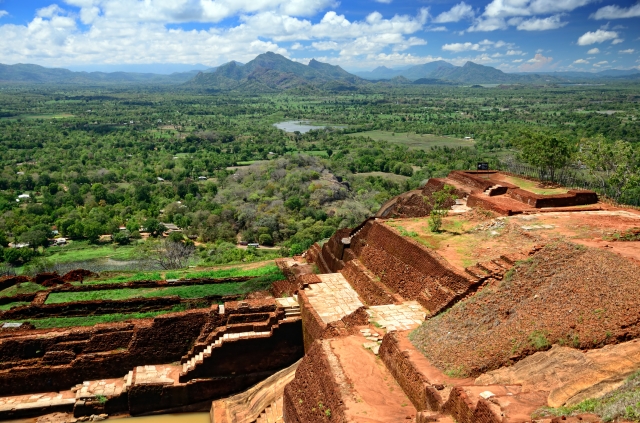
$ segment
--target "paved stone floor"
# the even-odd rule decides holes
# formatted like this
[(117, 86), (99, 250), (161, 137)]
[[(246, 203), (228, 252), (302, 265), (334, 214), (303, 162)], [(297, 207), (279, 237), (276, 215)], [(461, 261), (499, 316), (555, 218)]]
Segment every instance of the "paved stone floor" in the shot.
[(372, 306), (367, 310), (370, 316), (370, 321), (375, 323), (388, 331), (395, 330), (409, 330), (417, 327), (424, 322), (426, 315), (426, 310), (416, 301), (407, 301), (399, 305), (392, 304), (388, 305)]
[(54, 406), (64, 404), (74, 404), (76, 400), (75, 395), (72, 391), (65, 391), (50, 393), (32, 394), (17, 396), (6, 397), (0, 398), (0, 412), (4, 411), (8, 411), (13, 409), (17, 410), (33, 408), (38, 408), (50, 406)]
[(284, 297), (282, 298), (276, 298), (276, 301), (279, 306), (286, 308), (294, 307), (298, 307), (299, 305), (297, 299), (298, 298), (290, 297)]
[(124, 386), (124, 382), (122, 378), (116, 379), (108, 379), (102, 380), (86, 381), (81, 384), (76, 385), (75, 389), (76, 391), (76, 399), (88, 399), (96, 397), (97, 395), (101, 395), (107, 397), (117, 396), (121, 394)]
[(167, 365), (147, 365), (136, 367), (134, 375), (134, 385), (147, 384), (161, 384), (172, 385), (178, 381), (181, 368), (179, 366)]
[(356, 292), (349, 284), (342, 274), (338, 273), (332, 274), (319, 274), (318, 276), (322, 282), (315, 284), (311, 284), (304, 291), (314, 309), (318, 313), (325, 323), (329, 323), (339, 320), (343, 317), (349, 315), (363, 305)]

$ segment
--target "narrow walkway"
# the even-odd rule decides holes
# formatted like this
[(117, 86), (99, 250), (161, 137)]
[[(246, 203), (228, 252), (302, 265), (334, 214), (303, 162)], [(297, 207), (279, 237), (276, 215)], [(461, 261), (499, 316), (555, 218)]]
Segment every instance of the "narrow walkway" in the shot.
[(312, 306), (322, 319), (324, 323), (330, 323), (338, 320), (352, 313), (356, 310), (364, 305), (360, 300), (355, 290), (349, 284), (342, 274), (337, 273), (331, 274), (319, 274), (318, 276), (322, 282), (315, 284), (311, 284), (304, 291), (308, 297)]
[(425, 321), (426, 315), (426, 310), (416, 301), (406, 301), (399, 305), (393, 304), (376, 306), (372, 306), (366, 311), (369, 313), (371, 322), (388, 331), (398, 330), (399, 331), (410, 330), (419, 326)]

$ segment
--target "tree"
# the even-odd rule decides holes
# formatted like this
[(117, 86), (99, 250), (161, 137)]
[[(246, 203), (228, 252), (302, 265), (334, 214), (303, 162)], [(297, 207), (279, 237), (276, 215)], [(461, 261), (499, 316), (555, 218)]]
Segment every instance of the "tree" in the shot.
[(96, 221), (88, 220), (83, 223), (83, 236), (88, 239), (92, 243), (96, 243), (99, 239), (103, 232), (103, 228), (101, 224)]
[(521, 156), (524, 161), (540, 169), (541, 176), (548, 175), (551, 181), (555, 181), (557, 170), (562, 168), (567, 165), (572, 157), (572, 149), (568, 141), (564, 138), (539, 132), (523, 132), (519, 144), (521, 151)]
[(274, 245), (273, 244), (273, 240), (271, 236), (271, 235), (264, 233), (266, 234), (263, 234), (259, 235), (259, 243), (263, 245), (270, 246)]
[(123, 231), (119, 231), (114, 233), (113, 236), (113, 241), (119, 245), (128, 245), (130, 242), (130, 235), (129, 231), (125, 230)]
[(167, 239), (162, 242), (157, 241), (147, 242), (142, 246), (141, 255), (145, 257), (149, 260), (156, 263), (164, 269), (171, 270), (184, 268), (188, 265), (189, 261), (195, 252), (195, 245), (191, 242), (173, 242)]
[(638, 173), (640, 166), (640, 154), (634, 150), (630, 143), (623, 141), (619, 141), (611, 142), (605, 139), (601, 134), (593, 138), (581, 140), (580, 147), (580, 151), (578, 155), (579, 160), (588, 167), (591, 175), (598, 180), (603, 188), (609, 187), (613, 189), (615, 195), (619, 198), (622, 194), (625, 188), (629, 188), (638, 177)]
[(145, 221), (144, 226), (147, 232), (149, 232), (152, 237), (156, 238), (161, 235), (165, 230), (166, 232), (166, 227), (156, 219), (152, 218), (150, 218)]
[(35, 226), (31, 229), (21, 234), (19, 238), (21, 242), (26, 243), (34, 250), (40, 246), (45, 247), (48, 245), (48, 239), (53, 236), (52, 232), (47, 225), (40, 224)]
[(432, 208), (430, 212), (429, 225), (431, 232), (440, 232), (442, 227), (442, 219), (448, 215), (450, 204), (455, 198), (454, 193), (455, 189), (449, 185), (445, 185), (441, 190), (437, 191), (432, 194)]
[(0, 231), (0, 246), (3, 247), (7, 247), (9, 243), (8, 238), (7, 240), (6, 234), (2, 231)]

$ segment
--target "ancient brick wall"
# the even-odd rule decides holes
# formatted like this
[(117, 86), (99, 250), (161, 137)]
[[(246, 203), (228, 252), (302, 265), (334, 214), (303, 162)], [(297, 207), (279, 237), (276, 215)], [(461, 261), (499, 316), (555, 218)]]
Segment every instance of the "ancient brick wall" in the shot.
[(302, 330), (303, 332), (303, 340), (305, 351), (309, 350), (314, 341), (321, 339), (323, 334), (325, 331), (327, 326), (312, 306), (309, 301), (304, 291), (300, 290), (298, 294), (298, 300), (300, 307), (301, 316), (303, 324)]
[(468, 291), (475, 281), (456, 271), (434, 252), (414, 241), (406, 238), (380, 222), (372, 222), (367, 224), (362, 232), (352, 240), (352, 247), (362, 263), (375, 275), (379, 278), (384, 285), (406, 300), (418, 300), (432, 313), (436, 313), (450, 305), (451, 302)]
[[(223, 377), (214, 379), (196, 380), (184, 384), (174, 385), (133, 385), (128, 393), (128, 410), (131, 415), (138, 415), (153, 412), (176, 413), (196, 410), (200, 411), (207, 410), (211, 407), (211, 401), (215, 399), (225, 397), (248, 388), (271, 376), (274, 372), (266, 371), (262, 372), (235, 375), (231, 377)], [(162, 410), (157, 409), (161, 403)]]
[(390, 304), (403, 301), (401, 297), (396, 296), (387, 288), (367, 269), (366, 269), (358, 259), (347, 261), (344, 268), (340, 271), (364, 302), (369, 306)]
[[(199, 338), (208, 336), (203, 333), (206, 329), (227, 324), (245, 324), (244, 320), (252, 320), (257, 315), (264, 316), (269, 313), (276, 313), (275, 300), (268, 299), (226, 303), (225, 314), (220, 315), (217, 305), (209, 309), (202, 309), (164, 315), (151, 319), (143, 319), (130, 323), (105, 324), (88, 327), (65, 329), (23, 331), (0, 337), (0, 357), (4, 358), (0, 366), (0, 395), (15, 395), (32, 392), (43, 392), (67, 389), (76, 384), (88, 380), (122, 377), (135, 366), (176, 362), (189, 351)], [(289, 349), (280, 351), (284, 354), (301, 356), (303, 351), (300, 327), (290, 332), (284, 346)], [(237, 352), (227, 358), (228, 362), (237, 358), (237, 363), (243, 363)], [(249, 348), (253, 354), (260, 350)], [(242, 374), (242, 369), (238, 367), (238, 374)], [(273, 350), (277, 350), (276, 346), (269, 346)]]
[(390, 332), (385, 335), (379, 350), (379, 356), (396, 381), (401, 387), (417, 410), (430, 410), (439, 411), (441, 404), (437, 391), (433, 392), (427, 390), (430, 386), (426, 378), (404, 353), (400, 350), (396, 332)]
[(486, 400), (482, 398), (478, 398), (477, 403), (471, 400), (465, 391), (463, 387), (455, 387), (451, 392), (449, 398), (444, 407), (444, 411), (449, 414), (459, 423), (503, 423), (503, 418), (493, 412), (491, 404)]
[(489, 175), (497, 173), (496, 171), (482, 172), (474, 172), (456, 171), (452, 171), (448, 176), (448, 178), (455, 180), (463, 184), (477, 189), (481, 191), (485, 191), (486, 189), (494, 185), (494, 182), (487, 179), (482, 178), (481, 175)]
[(210, 365), (197, 365), (194, 370), (189, 372), (189, 379), (196, 379), (218, 377), (230, 377), (236, 374), (243, 374), (268, 371), (277, 371), (292, 364), (301, 358), (304, 354), (302, 335), (302, 321), (298, 319), (289, 321), (281, 321), (277, 326), (272, 328), (272, 335), (259, 336), (243, 339), (225, 340), (220, 347), (213, 348), (207, 361)]
[[(339, 366), (334, 357), (331, 361), (332, 353), (328, 341), (315, 341), (296, 370), (295, 379), (285, 387), (283, 404), (284, 420), (289, 423), (333, 422), (338, 423), (346, 422), (346, 417), (344, 413), (344, 403), (341, 395), (344, 390), (340, 385), (333, 370), (335, 366)], [(322, 410), (318, 405), (322, 403)], [(326, 410), (331, 410), (327, 415)]]
[[(471, 194), (467, 200), (467, 206), (473, 208), (481, 208), (485, 210), (492, 211), (502, 215), (509, 216), (516, 214), (521, 213), (521, 210), (501, 204), (492, 201), (487, 198), (483, 198), (482, 194)], [(525, 207), (524, 203), (522, 208), (526, 208)]]
[(598, 202), (598, 196), (594, 191), (570, 190), (565, 194), (549, 195), (540, 195), (517, 188), (515, 189), (509, 189), (508, 196), (535, 208), (560, 207), (566, 207), (582, 205), (594, 204)]

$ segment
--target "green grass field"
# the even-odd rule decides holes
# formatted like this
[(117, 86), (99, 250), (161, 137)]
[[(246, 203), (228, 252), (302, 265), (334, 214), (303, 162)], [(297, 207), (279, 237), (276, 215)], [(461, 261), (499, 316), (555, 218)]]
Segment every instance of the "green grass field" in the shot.
[(12, 296), (20, 294), (25, 294), (32, 293), (48, 289), (48, 288), (42, 286), (35, 283), (29, 282), (25, 282), (10, 287), (0, 291), (0, 297), (5, 297)]
[(511, 176), (505, 176), (506, 181), (513, 184), (518, 186), (522, 189), (539, 195), (547, 195), (566, 194), (569, 190), (566, 188), (538, 188), (538, 182)]
[(133, 313), (121, 314), (121, 313), (101, 315), (74, 317), (56, 317), (41, 319), (14, 320), (11, 322), (21, 322), (28, 321), (38, 329), (84, 326), (92, 326), (96, 324), (111, 323), (135, 319), (153, 318), (159, 315), (187, 310), (185, 306), (179, 305), (169, 310), (149, 312)]
[(116, 246), (112, 244), (106, 245), (94, 245), (90, 244), (86, 241), (74, 241), (67, 245), (60, 247), (51, 247), (46, 250), (50, 254), (47, 258), (53, 262), (58, 263), (66, 263), (80, 261), (85, 261), (106, 258), (123, 261), (136, 259), (135, 250), (135, 246)]
[(8, 304), (0, 305), (0, 311), (6, 311), (11, 309), (17, 307), (25, 306), (31, 304), (28, 302), (14, 302)]
[(370, 131), (351, 134), (352, 137), (364, 136), (362, 137), (369, 137), (377, 141), (386, 141), (394, 144), (403, 145), (411, 149), (421, 149), (426, 150), (432, 147), (440, 146), (455, 147), (470, 147), (476, 143), (472, 140), (468, 140), (456, 138), (426, 134), (404, 133), (395, 133), (387, 131), (374, 130), (376, 131)]

